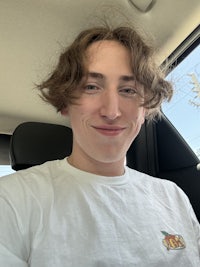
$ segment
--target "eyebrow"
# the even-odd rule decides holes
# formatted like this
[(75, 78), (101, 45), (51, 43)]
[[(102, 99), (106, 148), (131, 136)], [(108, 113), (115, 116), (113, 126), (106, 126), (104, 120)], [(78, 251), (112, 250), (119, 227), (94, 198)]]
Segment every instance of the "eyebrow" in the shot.
[[(88, 77), (95, 78), (99, 80), (104, 80), (106, 78), (103, 74), (95, 72), (88, 72), (86, 76)], [(121, 76), (120, 76), (119, 80), (122, 81), (127, 81), (125, 82), (133, 81), (135, 82), (136, 81), (134, 76), (132, 75), (123, 75)]]
[(89, 77), (98, 79), (102, 80), (106, 78), (105, 77), (103, 74), (95, 72), (89, 72), (89, 74), (88, 72), (86, 76)]

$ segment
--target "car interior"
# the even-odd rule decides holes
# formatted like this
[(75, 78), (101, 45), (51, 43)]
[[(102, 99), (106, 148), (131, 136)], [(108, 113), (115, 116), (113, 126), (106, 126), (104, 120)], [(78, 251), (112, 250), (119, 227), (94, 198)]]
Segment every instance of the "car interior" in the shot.
[[(81, 30), (95, 24), (100, 26), (103, 20), (107, 20), (114, 25), (121, 25), (129, 21), (152, 41), (156, 48), (158, 64), (167, 69), (167, 74), (181, 63), (200, 43), (200, 0), (194, 0), (109, 0), (100, 2), (96, 0), (72, 1), (66, 0), (52, 1), (54, 0), (16, 1), (8, 0), (0, 2), (1, 58), (0, 66), (1, 70), (0, 88), (1, 92), (0, 103), (0, 165), (10, 165), (14, 171), (25, 169), (42, 163), (49, 160), (62, 159), (70, 154), (73, 142), (72, 133), (69, 122), (58, 113), (49, 105), (42, 101), (37, 92), (35, 85), (48, 75), (55, 64), (60, 53)], [(190, 146), (163, 111), (160, 119), (150, 122), (145, 122), (138, 136), (133, 142), (127, 153), (126, 164), (130, 167), (156, 177), (173, 181), (182, 188), (189, 198), (199, 221), (200, 221), (200, 157), (194, 153)]]

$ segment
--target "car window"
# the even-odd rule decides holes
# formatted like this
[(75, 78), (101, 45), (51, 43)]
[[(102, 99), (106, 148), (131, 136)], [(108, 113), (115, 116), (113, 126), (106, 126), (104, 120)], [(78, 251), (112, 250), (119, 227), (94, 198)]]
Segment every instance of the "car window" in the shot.
[(167, 77), (167, 79), (173, 83), (174, 89), (174, 95), (170, 103), (163, 104), (162, 108), (164, 113), (176, 128), (193, 150), (200, 159), (200, 45), (198, 45), (178, 66), (173, 69)]
[(0, 177), (10, 174), (15, 172), (14, 169), (13, 171), (10, 165), (0, 165)]

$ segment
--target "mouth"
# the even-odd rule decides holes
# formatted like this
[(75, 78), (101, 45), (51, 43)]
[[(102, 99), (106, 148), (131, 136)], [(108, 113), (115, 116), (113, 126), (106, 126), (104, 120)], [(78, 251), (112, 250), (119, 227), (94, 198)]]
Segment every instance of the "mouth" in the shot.
[(125, 127), (113, 126), (109, 126), (105, 125), (107, 126), (93, 126), (94, 129), (101, 134), (107, 136), (116, 136), (120, 134), (126, 129)]

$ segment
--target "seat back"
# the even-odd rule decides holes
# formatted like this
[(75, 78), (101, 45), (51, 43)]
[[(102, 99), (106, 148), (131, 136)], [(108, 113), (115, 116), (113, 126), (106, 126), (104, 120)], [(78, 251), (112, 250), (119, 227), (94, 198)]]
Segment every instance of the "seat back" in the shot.
[(44, 163), (44, 162), (57, 159), (62, 159), (70, 154), (72, 150), (72, 131), (70, 128), (60, 125), (51, 124), (47, 123), (33, 122), (26, 122), (21, 124), (17, 127), (13, 133), (11, 140), (10, 147), (10, 155), (11, 165), (14, 170), (19, 170)]

